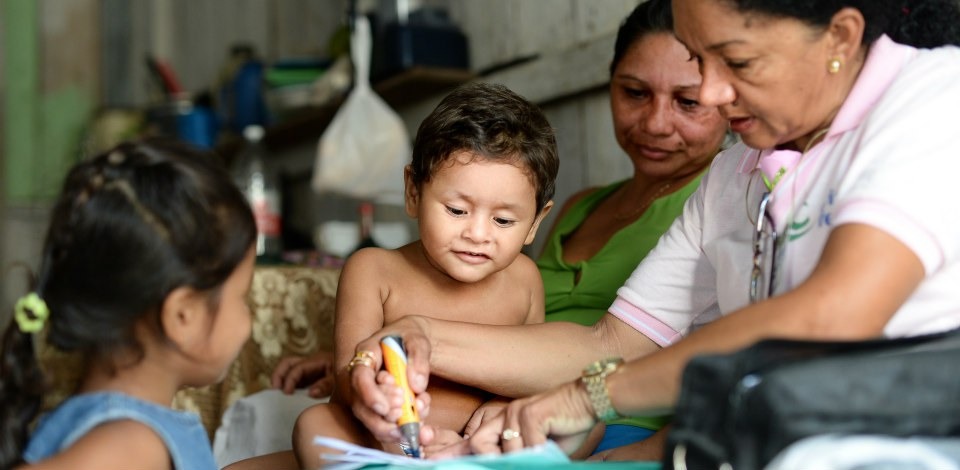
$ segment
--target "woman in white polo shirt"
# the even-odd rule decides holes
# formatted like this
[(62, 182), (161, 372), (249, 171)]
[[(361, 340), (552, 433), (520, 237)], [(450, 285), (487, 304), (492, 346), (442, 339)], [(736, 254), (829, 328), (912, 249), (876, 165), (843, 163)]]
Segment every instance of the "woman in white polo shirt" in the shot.
[[(889, 0), (810, 1), (806, 0), (673, 0), (675, 33), (702, 67), (701, 104), (717, 106), (743, 142), (718, 156), (682, 215), (622, 287), (608, 313), (593, 329), (557, 324), (476, 329), (461, 335), (459, 325), (417, 318), (386, 327), (383, 332), (402, 333), (411, 355), (413, 387), (421, 391), (428, 372), (466, 384), (500, 384), (499, 394), (522, 397), (546, 383), (559, 385), (549, 392), (514, 402), (500, 418), (489, 422), (470, 438), (473, 452), (508, 451), (543, 442), (547, 436), (577, 435), (603, 417), (644, 414), (674, 406), (683, 366), (696, 354), (736, 350), (763, 338), (856, 339), (915, 335), (960, 327), (960, 221), (955, 208), (960, 189), (955, 180), (960, 171), (954, 114), (960, 105), (960, 49), (955, 47), (921, 48), (960, 43), (960, 14), (955, 0), (893, 2)], [(354, 387), (369, 407), (357, 413), (386, 436), (392, 426), (372, 410), (388, 403), (373, 385), (373, 372), (359, 369), (353, 372)], [(609, 356), (625, 357), (627, 364), (593, 364), (604, 373), (578, 378), (580, 367)], [(374, 350), (373, 341), (358, 348)]]

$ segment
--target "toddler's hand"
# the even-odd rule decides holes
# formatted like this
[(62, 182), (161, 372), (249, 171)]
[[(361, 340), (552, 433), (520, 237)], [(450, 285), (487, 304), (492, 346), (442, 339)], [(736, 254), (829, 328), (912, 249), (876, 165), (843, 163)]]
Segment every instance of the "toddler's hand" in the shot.
[(296, 356), (283, 357), (278, 363), (271, 377), (271, 387), (280, 389), (287, 394), (292, 394), (296, 388), (308, 387), (308, 395), (315, 398), (329, 396), (334, 389), (333, 354), (327, 351), (320, 351), (309, 357)]
[(485, 422), (501, 414), (509, 403), (508, 399), (500, 398), (494, 398), (481, 405), (474, 413), (464, 428), (464, 438), (468, 438), (473, 435), (476, 430)]
[(429, 444), (423, 446), (424, 454), (427, 458), (430, 458), (434, 452), (438, 452), (442, 449), (448, 448), (454, 445), (464, 443), (464, 438), (460, 434), (453, 430), (447, 429), (434, 428), (432, 431), (432, 437), (429, 441)]

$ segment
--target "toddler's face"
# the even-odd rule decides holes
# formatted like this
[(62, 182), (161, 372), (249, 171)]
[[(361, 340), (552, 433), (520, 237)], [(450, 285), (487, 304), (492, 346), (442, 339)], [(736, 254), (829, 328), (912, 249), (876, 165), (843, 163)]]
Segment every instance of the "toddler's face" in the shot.
[(465, 151), (454, 153), (449, 163), (436, 172), (407, 206), (408, 213), (419, 220), (420, 237), (428, 258), (435, 267), (449, 276), (462, 282), (476, 282), (507, 267), (514, 261), (524, 245), (532, 242), (540, 221), (537, 213), (535, 188), (523, 169), (513, 164), (487, 160)]

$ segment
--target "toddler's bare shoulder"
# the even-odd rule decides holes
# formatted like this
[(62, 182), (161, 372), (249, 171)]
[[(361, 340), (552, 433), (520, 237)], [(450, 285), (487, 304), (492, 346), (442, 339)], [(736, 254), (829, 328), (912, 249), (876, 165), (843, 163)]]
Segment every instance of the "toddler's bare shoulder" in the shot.
[(521, 253), (513, 263), (504, 271), (520, 286), (526, 286), (532, 283), (542, 284), (542, 279), (538, 268), (535, 262), (527, 256)]

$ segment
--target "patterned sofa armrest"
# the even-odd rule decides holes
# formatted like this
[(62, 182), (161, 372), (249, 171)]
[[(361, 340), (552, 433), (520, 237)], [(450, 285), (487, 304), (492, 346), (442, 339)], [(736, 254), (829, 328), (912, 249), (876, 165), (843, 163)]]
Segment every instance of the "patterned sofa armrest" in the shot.
[[(287, 355), (307, 355), (320, 350), (332, 350), (335, 299), (340, 270), (336, 268), (319, 268), (295, 266), (256, 266), (248, 301), (253, 319), (252, 334), (220, 383), (204, 387), (184, 389), (178, 392), (173, 401), (173, 408), (198, 412), (211, 439), (219, 426), (222, 415), (236, 400), (269, 387), (271, 373), (280, 358)], [(53, 388), (45, 398), (44, 410), (52, 408), (75, 390), (81, 369), (78, 358), (46, 347), (38, 349), (38, 356), (43, 366), (54, 379)]]
[(195, 411), (199, 414), (211, 438), (219, 425), (224, 412), (238, 399), (270, 387), (271, 374), (279, 359), (288, 355), (307, 355), (320, 350), (332, 351), (335, 299), (340, 270), (335, 268), (318, 268), (294, 266), (256, 266), (249, 298), (249, 303), (253, 321), (251, 336), (220, 383), (204, 387), (181, 390), (175, 397), (173, 405), (176, 409)]

